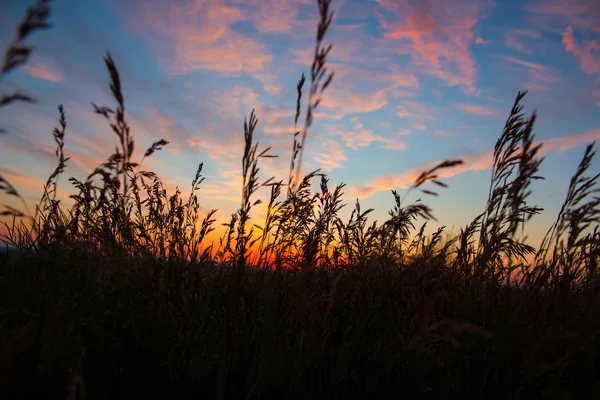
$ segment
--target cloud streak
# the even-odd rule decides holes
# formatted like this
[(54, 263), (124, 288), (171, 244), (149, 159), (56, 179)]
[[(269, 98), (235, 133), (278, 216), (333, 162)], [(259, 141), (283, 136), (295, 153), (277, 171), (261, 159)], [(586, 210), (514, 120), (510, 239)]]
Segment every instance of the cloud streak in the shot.
[[(412, 184), (422, 171), (431, 168), (440, 162), (430, 162), (398, 174), (386, 175), (377, 177), (363, 184), (352, 185), (348, 189), (352, 196), (362, 198), (370, 196), (378, 192), (396, 189), (406, 189)], [(543, 142), (540, 155), (544, 155), (552, 151), (564, 152), (578, 146), (592, 142), (600, 139), (600, 129), (596, 129), (588, 132), (563, 136), (549, 139)], [(440, 178), (450, 178), (469, 171), (480, 171), (490, 169), (493, 165), (493, 150), (481, 155), (466, 155), (458, 158), (463, 160), (465, 164), (449, 169), (441, 170), (438, 174)]]
[(40, 64), (35, 64), (31, 65), (26, 65), (21, 68), (23, 72), (33, 77), (37, 78), (54, 83), (58, 83), (64, 80), (63, 76), (56, 69)]
[(463, 111), (474, 115), (481, 116), (490, 116), (496, 114), (496, 111), (490, 107), (474, 104), (459, 103), (454, 106)]

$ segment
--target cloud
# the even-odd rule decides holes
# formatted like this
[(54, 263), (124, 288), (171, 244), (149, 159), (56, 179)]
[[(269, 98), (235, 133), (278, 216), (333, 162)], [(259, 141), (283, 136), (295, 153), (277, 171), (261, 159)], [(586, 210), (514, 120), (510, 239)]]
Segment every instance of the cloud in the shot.
[(337, 168), (341, 168), (344, 161), (348, 160), (339, 142), (335, 140), (327, 138), (322, 138), (320, 142), (320, 146), (321, 151), (313, 152), (312, 157), (316, 163), (318, 168), (321, 168), (325, 171), (329, 172)]
[(588, 74), (600, 73), (600, 40), (588, 40), (584, 42), (582, 46), (578, 45), (574, 37), (573, 27), (569, 26), (563, 33), (563, 37), (562, 41), (565, 46), (565, 50), (571, 53), (579, 58), (580, 66), (582, 70)]
[(159, 58), (171, 74), (181, 75), (200, 70), (207, 70), (217, 72), (227, 76), (239, 76), (246, 74), (260, 81), (266, 89), (279, 90), (273, 75), (264, 72), (270, 70), (273, 57), (265, 44), (233, 29), (234, 24), (250, 20), (247, 9), (236, 5), (227, 5), (218, 1), (197, 1), (169, 2), (150, 1), (134, 7), (130, 14), (136, 21), (134, 27), (153, 42)]
[[(328, 66), (331, 71), (335, 71), (333, 83), (324, 94), (318, 110), (326, 118), (334, 120), (340, 119), (347, 115), (377, 111), (388, 104), (391, 98), (402, 96), (412, 96), (415, 89), (419, 89), (419, 81), (416, 75), (402, 71), (398, 66), (389, 63), (381, 65), (374, 64), (364, 68), (358, 64), (348, 64), (329, 61)], [(303, 58), (310, 59), (313, 49), (295, 51), (296, 63), (303, 64), (311, 63)], [(309, 90), (305, 86), (305, 93)]]
[(482, 45), (483, 45), (487, 44), (491, 42), (491, 40), (484, 40), (482, 37), (478, 36), (477, 36), (475, 40), (475, 44)]
[(507, 61), (516, 66), (525, 67), (525, 71), (523, 75), (519, 75), (520, 79), (520, 86), (524, 87), (531, 90), (537, 90), (546, 91), (550, 90), (550, 84), (558, 82), (560, 79), (559, 75), (557, 71), (544, 65), (508, 56), (496, 56), (501, 59)]
[(540, 1), (530, 2), (527, 7), (535, 16), (538, 24), (546, 28), (556, 22), (559, 26), (570, 25), (574, 26), (579, 29), (600, 31), (600, 26), (598, 22), (600, 19), (600, 9), (597, 0), (572, 0), (566, 3), (562, 0), (538, 0)]
[(62, 82), (64, 78), (58, 70), (47, 65), (37, 64), (31, 65), (25, 65), (21, 67), (22, 71), (31, 76), (37, 78), (51, 82), (56, 83)]
[(325, 93), (319, 107), (325, 108), (336, 113), (340, 113), (344, 115), (362, 113), (367, 113), (378, 110), (388, 104), (386, 89), (377, 90), (372, 92), (362, 93), (353, 92), (332, 88), (333, 89)]
[(225, 164), (227, 161), (234, 162), (238, 160), (243, 148), (243, 140), (234, 138), (228, 144), (220, 141), (212, 134), (205, 134), (200, 137), (191, 137), (185, 142), (192, 147), (199, 147), (208, 150), (208, 156)]
[(593, 96), (596, 100), (596, 104), (599, 108), (600, 106), (600, 90), (594, 90), (592, 93)]
[[(35, 205), (38, 203), (45, 184), (47, 183), (47, 177), (38, 178), (10, 168), (2, 167), (0, 170), (0, 174), (13, 185), (24, 199), (30, 210), (34, 210)], [(56, 193), (58, 198), (61, 202), (61, 206), (70, 205), (74, 201), (68, 198), (73, 193), (71, 185), (64, 179), (59, 180)], [(5, 204), (17, 199), (5, 196), (0, 204)], [(20, 202), (15, 202), (14, 207), (25, 212)]]
[(416, 122), (420, 122), (422, 123), (428, 120), (435, 120), (437, 117), (437, 110), (434, 106), (426, 105), (422, 102), (411, 100), (405, 100), (396, 106), (396, 115), (400, 118), (413, 120)]
[(500, 58), (501, 58), (512, 63), (516, 64), (540, 71), (544, 71), (548, 69), (543, 65), (527, 61), (526, 61), (512, 57), (506, 56), (500, 56)]
[(463, 111), (474, 115), (483, 116), (488, 116), (496, 114), (496, 111), (490, 107), (473, 104), (462, 103), (456, 103), (455, 107)]
[[(401, 189), (408, 188), (414, 181), (417, 176), (423, 171), (440, 163), (438, 162), (430, 162), (408, 170), (399, 174), (386, 175), (380, 176), (368, 181), (364, 184), (353, 185), (348, 187), (348, 191), (356, 197), (367, 197), (377, 192), (395, 189)], [(583, 144), (589, 144), (590, 142), (600, 140), (600, 129), (594, 130), (578, 134), (566, 135), (545, 140), (541, 149), (540, 155), (544, 155), (552, 151), (558, 151), (563, 152)], [(493, 165), (493, 150), (480, 155), (468, 155), (458, 158), (463, 160), (464, 164), (453, 168), (441, 170), (438, 174), (439, 178), (449, 178), (470, 171), (480, 171), (490, 169)]]
[(299, 24), (297, 17), (299, 9), (298, 2), (291, 0), (249, 0), (247, 3), (253, 25), (259, 32), (267, 34), (291, 34)]
[[(469, 92), (475, 92), (476, 75), (475, 62), (469, 51), (470, 44), (475, 41), (474, 28), (477, 22), (480, 9), (478, 2), (454, 0), (449, 1), (435, 0), (424, 2), (416, 2), (389, 0), (377, 0), (380, 6), (386, 9), (385, 13), (380, 13), (382, 26), (385, 38), (392, 41), (398, 41), (397, 49), (399, 54), (407, 54), (411, 56), (413, 62), (423, 73), (434, 76), (444, 81), (450, 86), (461, 86)], [(391, 20), (390, 13), (395, 18)], [(400, 18), (402, 22), (395, 22)]]
[(510, 29), (504, 34), (505, 42), (506, 46), (521, 53), (530, 54), (532, 53), (531, 49), (525, 44), (523, 40), (524, 38), (531, 39), (539, 39), (543, 36), (538, 32), (531, 29)]
[(340, 136), (345, 146), (350, 148), (355, 151), (363, 147), (368, 147), (375, 142), (383, 143), (382, 147), (391, 150), (404, 150), (408, 147), (407, 142), (400, 137), (406, 135), (406, 130), (402, 130), (398, 131), (397, 135), (389, 137), (375, 134), (370, 130), (365, 128), (361, 125), (355, 126), (355, 130), (349, 130), (337, 125), (326, 125), (327, 130), (334, 136)]
[(594, 141), (600, 140), (600, 129), (596, 129), (587, 132), (576, 134), (562, 136), (549, 139), (545, 140), (542, 149), (544, 153), (555, 150), (563, 152), (578, 146), (582, 144), (588, 144)]
[(156, 125), (158, 133), (162, 135), (168, 134), (176, 125), (177, 127), (177, 121), (172, 118), (164, 112), (153, 106), (151, 106), (149, 112), (151, 120)]

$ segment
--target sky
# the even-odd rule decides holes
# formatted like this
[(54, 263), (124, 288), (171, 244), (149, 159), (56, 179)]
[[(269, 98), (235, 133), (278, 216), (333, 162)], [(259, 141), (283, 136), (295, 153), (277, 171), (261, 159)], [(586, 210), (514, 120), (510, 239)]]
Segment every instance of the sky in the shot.
[[(358, 197), (363, 208), (375, 208), (371, 218), (384, 221), (393, 205), (392, 188), (403, 194), (414, 178), (427, 167), (447, 159), (463, 159), (465, 164), (442, 175), (449, 186), (435, 197), (409, 192), (406, 202), (421, 199), (432, 207), (437, 221), (429, 227), (444, 225), (455, 234), (484, 210), (490, 182), (492, 151), (519, 90), (530, 90), (524, 101), (525, 113), (539, 112), (534, 132), (546, 158), (540, 172), (547, 180), (535, 182), (531, 202), (545, 209), (526, 226), (530, 244), (537, 245), (556, 216), (586, 145), (600, 138), (600, 4), (595, 0), (494, 1), (490, 0), (333, 0), (334, 20), (325, 40), (334, 44), (327, 63), (336, 76), (324, 95), (307, 139), (302, 172), (320, 168), (329, 176), (331, 185), (345, 182), (346, 216)], [(67, 116), (65, 154), (71, 158), (59, 188), (63, 196), (74, 192), (65, 178), (72, 176), (82, 179), (111, 154), (118, 142), (103, 117), (94, 113), (91, 104), (114, 106), (103, 58), (108, 50), (121, 73), (127, 117), (136, 143), (138, 159), (152, 142), (164, 137), (171, 143), (144, 164), (159, 174), (171, 194), (177, 185), (187, 195), (199, 161), (204, 163), (205, 182), (198, 196), (204, 210), (218, 208), (218, 222), (226, 222), (240, 204), (244, 117), (255, 108), (259, 121), (256, 134), (260, 149), (269, 146), (278, 157), (261, 163), (261, 177), (287, 179), (292, 144), (297, 82), (303, 72), (309, 75), (318, 18), (316, 0), (100, 0), (56, 0), (51, 3), (53, 29), (35, 32), (29, 41), (36, 49), (27, 65), (0, 80), (0, 94), (18, 89), (39, 99), (37, 104), (16, 104), (0, 110), (0, 126), (8, 131), (0, 137), (0, 173), (16, 186), (32, 205), (39, 197), (43, 183), (56, 164), (52, 134), (58, 118), (57, 106), (63, 103)], [(6, 48), (30, 1), (0, 3), (0, 46)], [(598, 172), (598, 161), (590, 173)]]

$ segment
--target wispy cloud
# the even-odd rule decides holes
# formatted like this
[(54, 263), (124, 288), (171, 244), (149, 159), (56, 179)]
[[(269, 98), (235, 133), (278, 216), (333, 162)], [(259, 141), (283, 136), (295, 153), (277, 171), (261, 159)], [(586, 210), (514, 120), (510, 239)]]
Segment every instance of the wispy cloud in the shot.
[(520, 82), (521, 86), (528, 89), (547, 91), (550, 89), (550, 85), (559, 81), (560, 80), (558, 72), (553, 69), (539, 63), (532, 62), (509, 56), (496, 56), (500, 59), (508, 62), (515, 66), (524, 67), (524, 73), (518, 75), (521, 77)]
[(456, 103), (455, 107), (463, 111), (474, 115), (481, 116), (488, 116), (495, 115), (496, 111), (492, 108), (485, 106), (474, 104), (460, 103)]
[(335, 114), (347, 115), (361, 113), (366, 113), (378, 110), (388, 104), (386, 89), (379, 90), (365, 93), (351, 92), (337, 89), (333, 89), (325, 94), (319, 106), (329, 110)]
[[(385, 175), (377, 177), (363, 184), (352, 185), (348, 189), (353, 196), (362, 197), (367, 197), (377, 192), (395, 189), (404, 189), (409, 187), (415, 180), (421, 172), (438, 164), (440, 162), (430, 162), (408, 170), (399, 174)], [(552, 151), (558, 151), (563, 152), (578, 146), (592, 142), (600, 139), (600, 129), (590, 131), (578, 134), (566, 135), (549, 139), (543, 142), (540, 156), (546, 154)], [(480, 155), (466, 155), (458, 158), (463, 160), (464, 164), (451, 169), (440, 170), (439, 174), (439, 178), (449, 178), (470, 171), (480, 171), (490, 169), (493, 165), (493, 152), (491, 151)]]
[(512, 63), (523, 66), (540, 71), (544, 71), (548, 69), (543, 65), (532, 62), (519, 59), (513, 57), (505, 56), (501, 56), (501, 58)]
[(44, 80), (51, 82), (57, 83), (62, 82), (64, 78), (60, 72), (56, 69), (47, 65), (39, 64), (35, 64), (31, 65), (26, 65), (21, 68), (22, 71), (31, 76)]
[(573, 0), (566, 3), (562, 0), (539, 0), (528, 3), (526, 7), (535, 15), (540, 26), (548, 27), (549, 24), (555, 23), (571, 25), (581, 29), (592, 30), (600, 33), (600, 28), (598, 24), (600, 20), (600, 9), (596, 0)]
[[(237, 23), (251, 20), (246, 8), (233, 4), (228, 4), (218, 1), (172, 2), (151, 1), (143, 3), (137, 10), (136, 28), (157, 43), (164, 44), (155, 46), (158, 56), (170, 73), (179, 75), (201, 70), (207, 70), (230, 76), (239, 76), (245, 73), (260, 81), (268, 89), (280, 90), (275, 83), (275, 77), (264, 72), (270, 70), (273, 57), (266, 44), (231, 28)], [(270, 32), (280, 32), (283, 25), (278, 25)], [(259, 28), (266, 29), (266, 25), (261, 24)], [(287, 19), (280, 21), (285, 24)], [(132, 17), (136, 14), (132, 12)]]
[(505, 34), (505, 43), (508, 48), (515, 50), (522, 53), (528, 54), (532, 54), (531, 45), (531, 40), (541, 39), (542, 35), (538, 31), (530, 29), (524, 29), (514, 28), (508, 30)]
[(418, 2), (383, 0), (376, 0), (386, 11), (384, 18), (384, 13), (380, 13), (385, 38), (399, 42), (398, 52), (408, 54), (423, 73), (434, 76), (444, 81), (448, 86), (461, 86), (470, 92), (475, 92), (476, 78), (475, 61), (469, 50), (470, 44), (475, 41), (474, 29), (477, 22), (480, 9), (478, 2), (453, 0), (449, 1), (432, 0), (425, 2)]
[(383, 148), (395, 150), (405, 150), (408, 146), (406, 140), (401, 137), (405, 131), (401, 131), (395, 136), (386, 136), (378, 135), (363, 127), (357, 128), (355, 127), (356, 130), (347, 130), (342, 127), (333, 125), (325, 125), (331, 135), (340, 137), (346, 147), (356, 151), (363, 147), (369, 147), (372, 143), (377, 142), (382, 143)]
[(330, 172), (335, 169), (343, 167), (343, 162), (348, 160), (347, 156), (346, 156), (342, 147), (338, 141), (327, 138), (322, 138), (320, 141), (320, 150), (314, 153), (312, 157), (316, 164), (317, 168), (321, 168), (325, 171)]

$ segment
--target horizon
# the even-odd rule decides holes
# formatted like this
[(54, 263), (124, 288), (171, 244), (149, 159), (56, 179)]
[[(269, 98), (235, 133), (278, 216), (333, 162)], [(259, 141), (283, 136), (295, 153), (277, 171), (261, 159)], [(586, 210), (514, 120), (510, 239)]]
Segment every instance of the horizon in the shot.
[[(363, 209), (374, 208), (370, 220), (383, 221), (393, 204), (392, 188), (402, 194), (421, 170), (447, 159), (463, 159), (465, 164), (441, 174), (450, 188), (440, 190), (438, 198), (411, 193), (408, 203), (420, 198), (431, 207), (438, 222), (428, 223), (429, 231), (446, 224), (448, 234), (456, 233), (485, 209), (490, 180), (491, 154), (519, 89), (530, 91), (523, 101), (526, 116), (537, 108), (538, 116), (534, 133), (546, 158), (539, 172), (547, 180), (534, 182), (530, 203), (546, 209), (525, 227), (535, 248), (556, 217), (586, 145), (600, 137), (600, 8), (591, 0), (580, 0), (563, 9), (559, 1), (531, 2), (526, 7), (511, 1), (429, 1), (425, 3), (333, 0), (334, 19), (324, 43), (334, 43), (327, 66), (336, 74), (324, 97), (308, 135), (302, 174), (321, 168), (329, 177), (331, 186), (346, 182), (344, 215), (348, 215), (357, 197)], [(226, 222), (240, 203), (244, 118), (257, 109), (259, 150), (271, 146), (279, 158), (260, 161), (261, 179), (273, 176), (286, 181), (292, 145), (297, 82), (302, 72), (309, 73), (317, 16), (315, 1), (226, 1), (165, 3), (157, 0), (138, 4), (96, 0), (87, 2), (61, 1), (52, 2), (51, 29), (34, 35), (27, 41), (37, 47), (29, 62), (3, 80), (3, 88), (20, 89), (38, 99), (38, 104), (14, 104), (2, 120), (1, 171), (32, 205), (39, 199), (43, 183), (56, 163), (51, 132), (58, 122), (57, 105), (64, 104), (67, 118), (64, 153), (71, 158), (59, 187), (59, 198), (73, 192), (66, 177), (83, 178), (109, 155), (117, 141), (103, 117), (94, 114), (91, 103), (112, 106), (103, 56), (109, 51), (121, 73), (127, 117), (137, 144), (136, 159), (155, 141), (165, 137), (171, 143), (146, 161), (144, 166), (158, 173), (171, 195), (177, 185), (186, 196), (199, 162), (203, 162), (206, 179), (198, 193), (203, 211), (218, 207), (217, 222)], [(2, 47), (6, 47), (29, 3), (0, 6)], [(597, 161), (590, 172), (599, 172)], [(253, 221), (262, 223), (260, 212)]]

